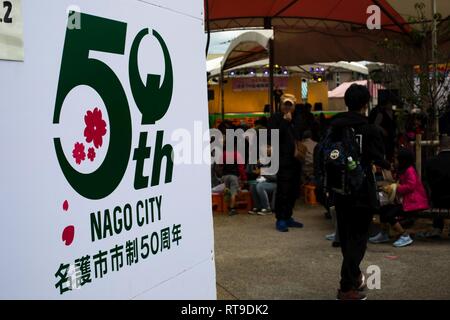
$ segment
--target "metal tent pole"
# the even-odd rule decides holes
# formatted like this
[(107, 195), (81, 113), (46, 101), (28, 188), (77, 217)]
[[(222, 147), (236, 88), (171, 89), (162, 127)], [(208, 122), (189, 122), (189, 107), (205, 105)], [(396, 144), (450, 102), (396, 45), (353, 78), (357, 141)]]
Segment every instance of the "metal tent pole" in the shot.
[(434, 91), (432, 99), (432, 102), (435, 114), (434, 113), (435, 119), (435, 130), (436, 130), (435, 134), (438, 139), (439, 136), (439, 120), (437, 107), (436, 103), (437, 98), (435, 94), (438, 88), (437, 77), (437, 65), (438, 61), (437, 52), (438, 48), (437, 29), (437, 0), (432, 0), (433, 27), (432, 28), (432, 50), (433, 74), (433, 83)]
[(225, 114), (224, 97), (224, 75), (223, 66), (221, 66), (220, 80), (221, 98), (221, 107), (222, 121), (226, 120), (225, 119)]
[[(274, 112), (274, 63), (274, 43), (273, 45), (274, 40), (270, 38), (269, 43), (269, 93), (269, 99), (271, 114), (275, 113)], [(275, 111), (279, 111), (277, 110), (275, 110)]]

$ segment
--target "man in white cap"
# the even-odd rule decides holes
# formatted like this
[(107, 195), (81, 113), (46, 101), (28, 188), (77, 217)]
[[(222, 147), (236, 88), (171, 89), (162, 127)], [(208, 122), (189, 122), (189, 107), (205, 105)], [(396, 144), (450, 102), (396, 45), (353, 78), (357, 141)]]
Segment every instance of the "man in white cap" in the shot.
[[(281, 98), (281, 112), (274, 114), (270, 120), (269, 125), (270, 129), (279, 129), (279, 170), (277, 174), (277, 187), (275, 203), (276, 223), (276, 229), (281, 232), (285, 232), (289, 231), (289, 227), (302, 228), (303, 224), (296, 221), (292, 218), (294, 206), (299, 193), (301, 170), (300, 162), (295, 157), (295, 132), (292, 117), (296, 100), (295, 96), (291, 94), (284, 94)], [(272, 144), (277, 142), (272, 140)]]

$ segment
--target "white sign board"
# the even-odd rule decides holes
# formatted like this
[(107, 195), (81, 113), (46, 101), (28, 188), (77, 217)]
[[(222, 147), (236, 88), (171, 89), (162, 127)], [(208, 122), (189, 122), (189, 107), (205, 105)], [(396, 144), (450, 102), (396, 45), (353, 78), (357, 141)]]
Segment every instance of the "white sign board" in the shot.
[[(193, 134), (200, 122), (207, 129), (207, 100), (204, 49), (203, 0), (183, 1), (179, 8), (174, 0), (160, 6), (137, 0), (70, 0), (46, 1), (22, 0), (25, 63), (0, 61), (0, 95), (1, 99), (0, 144), (2, 155), (0, 170), (1, 217), (0, 230), (0, 298), (91, 299), (216, 299), (213, 232), (210, 191), (210, 168), (204, 161), (197, 164), (179, 163), (173, 160), (174, 149), (173, 132), (181, 129), (188, 135)], [(210, 150), (205, 143), (205, 155)]]
[(21, 5), (21, 0), (0, 0), (0, 59), (23, 61), (24, 57), (23, 40), (23, 25)]

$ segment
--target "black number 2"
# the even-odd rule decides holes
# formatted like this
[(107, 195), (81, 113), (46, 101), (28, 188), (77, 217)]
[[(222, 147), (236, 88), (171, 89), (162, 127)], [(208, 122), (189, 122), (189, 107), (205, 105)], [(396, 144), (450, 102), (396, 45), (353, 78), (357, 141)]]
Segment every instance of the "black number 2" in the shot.
[(4, 19), (4, 23), (12, 23), (13, 20), (12, 19), (10, 16), (12, 9), (12, 3), (9, 1), (4, 1), (3, 3), (3, 7), (6, 8), (7, 8)]

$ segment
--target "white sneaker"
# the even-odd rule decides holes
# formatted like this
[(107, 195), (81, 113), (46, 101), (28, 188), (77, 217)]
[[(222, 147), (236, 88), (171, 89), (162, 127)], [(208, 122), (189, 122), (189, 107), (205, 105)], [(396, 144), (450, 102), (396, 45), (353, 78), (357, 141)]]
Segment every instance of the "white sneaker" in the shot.
[(416, 235), (416, 238), (429, 239), (440, 239), (442, 235), (442, 230), (435, 228), (431, 231), (422, 232), (418, 232)]
[(379, 232), (378, 234), (374, 236), (369, 238), (369, 242), (376, 244), (378, 244), (388, 242), (390, 241), (389, 235), (387, 233), (383, 232)]
[(263, 209), (258, 212), (256, 213), (259, 215), (264, 216), (272, 214), (272, 211), (269, 209)]
[(409, 245), (412, 244), (413, 241), (409, 235), (403, 235), (396, 241), (395, 241), (393, 245), (396, 247), (404, 247)]
[(331, 233), (333, 234), (329, 234), (325, 236), (325, 239), (329, 241), (334, 241), (335, 239), (335, 233)]

